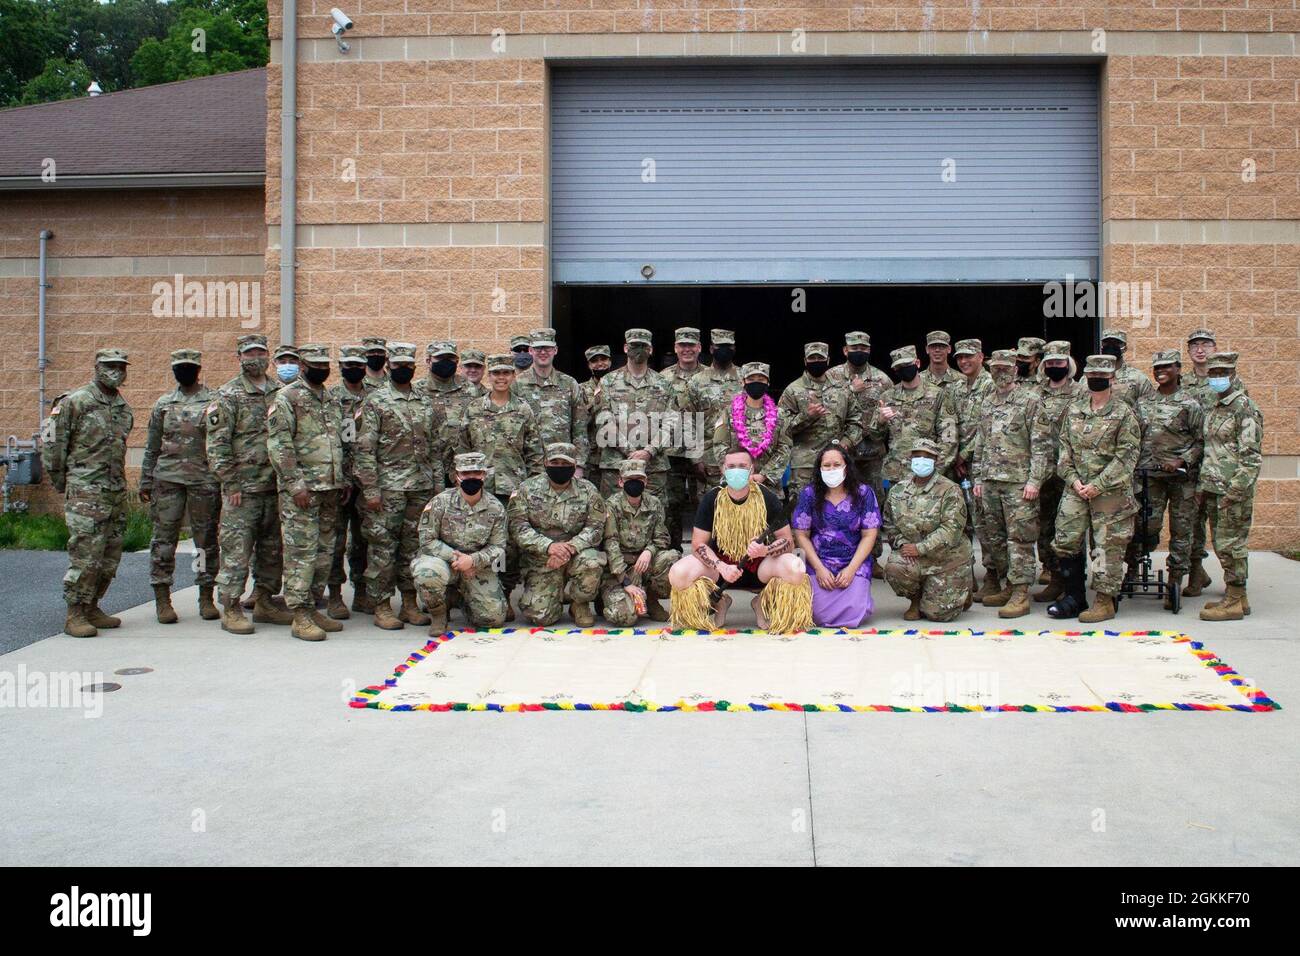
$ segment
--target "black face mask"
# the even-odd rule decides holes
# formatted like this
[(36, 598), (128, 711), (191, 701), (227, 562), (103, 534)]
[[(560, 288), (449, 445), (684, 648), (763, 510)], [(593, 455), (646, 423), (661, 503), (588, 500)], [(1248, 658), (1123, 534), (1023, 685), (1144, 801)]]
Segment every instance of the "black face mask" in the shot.
[(328, 367), (320, 367), (306, 366), (303, 370), (303, 374), (306, 380), (313, 385), (321, 385), (329, 378), (330, 370)]
[(1068, 366), (1047, 366), (1045, 369), (1045, 374), (1048, 379), (1054, 382), (1060, 382), (1068, 376), (1069, 372)]
[(1022, 378), (1030, 376), (1030, 363), (1025, 361), (1017, 361), (1016, 364), (1017, 375)]
[(598, 381), (606, 375), (611, 369), (607, 367), (603, 368), (591, 369), (591, 376)]
[(523, 351), (514, 354), (514, 364), (517, 370), (524, 370), (530, 367), (533, 360), (530, 353)]
[(829, 367), (829, 362), (822, 360), (816, 360), (805, 363), (805, 367), (808, 373), (816, 379), (825, 374)]
[(728, 345), (719, 345), (712, 349), (713, 357), (716, 363), (726, 366), (731, 364), (735, 355), (735, 350), (734, 346)]
[(395, 383), (401, 385), (409, 384), (413, 379), (415, 370), (414, 365), (401, 364), (391, 367), (390, 372), (390, 379)]
[(910, 382), (915, 378), (919, 370), (915, 364), (909, 364), (907, 365), (899, 366), (897, 370), (898, 380), (904, 382)]
[(459, 483), (460, 488), (465, 495), (472, 497), (480, 492), (484, 485), (484, 480), (480, 478), (462, 478)]
[(643, 493), (645, 488), (645, 480), (633, 478), (624, 480), (623, 489), (626, 495), (630, 498), (640, 497)]
[(1090, 377), (1087, 380), (1088, 387), (1091, 391), (1098, 392), (1104, 391), (1111, 387), (1110, 379)]
[(177, 382), (183, 386), (191, 386), (197, 381), (200, 369), (199, 366), (191, 364), (180, 364), (172, 367), (173, 374)]
[(760, 382), (749, 382), (744, 385), (744, 389), (750, 398), (757, 400), (766, 395), (769, 387), (768, 383)]
[(861, 351), (851, 351), (847, 353), (847, 361), (855, 367), (860, 368), (864, 367), (869, 362), (869, 352)]
[(373, 371), (381, 371), (386, 363), (386, 355), (368, 355), (366, 358), (366, 363), (369, 369)]
[(562, 485), (567, 483), (572, 480), (576, 470), (574, 465), (546, 465), (545, 470), (550, 481), (558, 485)]
[(453, 359), (437, 359), (431, 365), (431, 370), (433, 374), (441, 378), (446, 379), (451, 378), (456, 372), (458, 365), (457, 361)]
[(1108, 355), (1118, 358), (1122, 357), (1123, 349), (1121, 345), (1115, 342), (1107, 342), (1102, 344), (1102, 354)]
[(341, 374), (343, 379), (347, 382), (354, 384), (361, 382), (364, 378), (366, 373), (366, 367), (350, 363), (345, 365), (341, 366)]
[(633, 344), (628, 347), (627, 353), (629, 360), (639, 363), (647, 362), (650, 358), (651, 348), (643, 344)]

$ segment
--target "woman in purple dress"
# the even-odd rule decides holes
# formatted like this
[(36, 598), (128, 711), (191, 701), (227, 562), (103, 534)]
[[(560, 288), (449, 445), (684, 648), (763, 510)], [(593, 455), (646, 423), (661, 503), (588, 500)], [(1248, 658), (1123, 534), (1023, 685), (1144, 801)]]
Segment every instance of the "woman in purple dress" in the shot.
[(812, 618), (817, 626), (838, 627), (855, 627), (872, 614), (871, 584), (873, 564), (872, 551), (881, 523), (880, 510), (872, 489), (860, 480), (852, 461), (837, 439), (820, 451), (814, 470), (813, 481), (802, 490), (792, 516), (791, 526), (795, 539), (803, 551), (813, 590)]

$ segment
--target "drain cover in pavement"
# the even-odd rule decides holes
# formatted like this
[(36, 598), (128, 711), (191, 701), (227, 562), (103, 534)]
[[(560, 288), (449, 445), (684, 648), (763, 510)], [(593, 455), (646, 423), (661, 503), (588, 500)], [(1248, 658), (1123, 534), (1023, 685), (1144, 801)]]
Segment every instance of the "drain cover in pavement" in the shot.
[(120, 676), (132, 676), (154, 672), (151, 667), (129, 667), (114, 671), (114, 674)]
[(121, 689), (122, 685), (114, 682), (107, 682), (83, 686), (82, 691), (95, 693), (102, 692), (113, 692)]

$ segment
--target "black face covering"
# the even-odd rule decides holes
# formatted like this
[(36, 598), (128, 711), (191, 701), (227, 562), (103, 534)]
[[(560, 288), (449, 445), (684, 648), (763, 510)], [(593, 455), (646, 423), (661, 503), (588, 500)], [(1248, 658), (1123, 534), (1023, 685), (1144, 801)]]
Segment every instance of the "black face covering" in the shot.
[(366, 371), (365, 367), (352, 363), (341, 366), (341, 374), (344, 380), (350, 383), (355, 384), (360, 382), (364, 379)]
[(608, 367), (604, 368), (591, 369), (592, 378), (599, 380), (605, 376), (611, 369)]
[(532, 355), (526, 351), (515, 352), (513, 361), (517, 370), (524, 370), (530, 367), (533, 361)]
[(193, 385), (197, 381), (200, 369), (199, 366), (187, 363), (182, 363), (172, 367), (173, 374), (176, 380), (180, 385), (187, 387)]
[(572, 480), (576, 470), (574, 465), (546, 465), (545, 470), (549, 479), (555, 484), (562, 485), (567, 483)]
[(391, 366), (390, 373), (390, 379), (395, 383), (401, 385), (410, 383), (413, 379), (415, 370), (414, 365), (402, 364)]
[(446, 379), (451, 378), (457, 370), (458, 364), (455, 359), (437, 359), (431, 365), (431, 370), (433, 374), (441, 378)]
[(823, 376), (829, 367), (829, 363), (824, 360), (813, 360), (805, 363), (805, 367), (808, 373), (815, 378)]
[(744, 385), (744, 389), (750, 398), (757, 400), (767, 394), (769, 386), (768, 383), (760, 382), (749, 382)]
[(624, 480), (623, 489), (626, 495), (630, 498), (640, 497), (643, 493), (645, 488), (645, 480), (637, 478), (632, 478)]
[(869, 352), (863, 351), (849, 351), (847, 354), (847, 361), (855, 367), (860, 368), (864, 367), (869, 362)]
[(735, 355), (735, 350), (734, 346), (728, 345), (720, 345), (712, 348), (712, 354), (716, 363), (726, 366), (731, 364)]
[(1123, 352), (1123, 348), (1119, 343), (1112, 341), (1103, 342), (1102, 349), (1102, 354), (1109, 355), (1118, 358), (1122, 357)]
[(1027, 377), (1030, 373), (1030, 363), (1027, 361), (1023, 361), (1017, 360), (1016, 367), (1017, 375), (1022, 378)]
[(464, 478), (460, 480), (459, 485), (463, 493), (471, 497), (475, 495), (481, 491), (484, 485), (484, 480), (480, 478)]
[(897, 367), (897, 371), (898, 379), (903, 382), (910, 382), (915, 378), (919, 371), (918, 367), (914, 364), (908, 364)]
[(367, 355), (366, 360), (366, 365), (373, 371), (380, 371), (384, 366), (387, 359), (386, 355)]
[(313, 385), (321, 385), (329, 378), (330, 370), (328, 366), (322, 367), (309, 366), (304, 367), (303, 374), (306, 380)]
[(643, 344), (633, 344), (628, 347), (627, 353), (629, 360), (634, 361), (639, 363), (648, 361), (651, 354), (651, 348)]
[(1045, 369), (1045, 374), (1048, 379), (1054, 382), (1059, 382), (1068, 376), (1069, 372), (1068, 366), (1047, 366)]
[(1092, 391), (1099, 392), (1107, 390), (1111, 385), (1111, 381), (1105, 378), (1089, 377), (1087, 381), (1088, 388)]

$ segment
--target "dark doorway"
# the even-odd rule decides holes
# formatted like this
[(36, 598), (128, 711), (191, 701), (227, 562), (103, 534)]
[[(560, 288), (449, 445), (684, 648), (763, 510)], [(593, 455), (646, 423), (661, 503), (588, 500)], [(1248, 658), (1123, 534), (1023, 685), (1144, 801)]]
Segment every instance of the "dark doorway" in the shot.
[(949, 332), (954, 343), (963, 337), (981, 338), (987, 355), (998, 348), (1014, 348), (1019, 337), (1033, 335), (1049, 340), (1068, 339), (1077, 362), (1096, 349), (1099, 327), (1093, 318), (1045, 318), (1043, 283), (1001, 285), (851, 286), (804, 286), (804, 312), (792, 311), (792, 286), (556, 286), (553, 291), (553, 321), (560, 350), (557, 364), (581, 381), (588, 376), (582, 353), (593, 344), (609, 344), (617, 365), (622, 364), (623, 331), (630, 327), (646, 327), (654, 334), (656, 361), (672, 351), (673, 329), (684, 326), (700, 327), (706, 340), (710, 327), (729, 328), (737, 334), (737, 362), (756, 360), (771, 363), (774, 387), (782, 387), (802, 373), (803, 343), (813, 341), (829, 342), (837, 362), (846, 331), (863, 330), (872, 336), (872, 363), (887, 370), (889, 351), (909, 343), (916, 346), (923, 365), (925, 333), (938, 328)]

